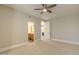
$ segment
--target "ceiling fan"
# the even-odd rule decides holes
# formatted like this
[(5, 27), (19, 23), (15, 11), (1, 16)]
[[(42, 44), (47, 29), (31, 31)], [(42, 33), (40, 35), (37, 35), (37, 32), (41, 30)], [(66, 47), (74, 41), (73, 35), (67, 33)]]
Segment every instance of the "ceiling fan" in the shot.
[(44, 14), (42, 13), (47, 12), (52, 13), (52, 11), (48, 9), (55, 7), (57, 5), (55, 4), (48, 6), (46, 5), (48, 4), (42, 4), (42, 8), (33, 9), (36, 10), (41, 10), (41, 14)]

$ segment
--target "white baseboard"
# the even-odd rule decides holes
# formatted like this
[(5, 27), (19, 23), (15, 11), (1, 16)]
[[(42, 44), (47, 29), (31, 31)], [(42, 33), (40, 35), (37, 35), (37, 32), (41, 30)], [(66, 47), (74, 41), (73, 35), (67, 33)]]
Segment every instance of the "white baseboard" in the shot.
[(70, 44), (79, 45), (79, 42), (75, 42), (66, 40), (56, 39), (50, 39), (52, 40), (62, 42)]
[(25, 45), (27, 44), (25, 43), (21, 43), (19, 44), (18, 44), (10, 46), (4, 48), (0, 48), (0, 52), (2, 52), (12, 49)]

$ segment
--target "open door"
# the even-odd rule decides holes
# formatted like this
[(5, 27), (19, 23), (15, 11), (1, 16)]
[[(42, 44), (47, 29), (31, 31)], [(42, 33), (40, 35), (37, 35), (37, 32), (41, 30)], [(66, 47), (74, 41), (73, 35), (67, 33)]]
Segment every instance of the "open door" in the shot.
[(34, 22), (28, 22), (28, 41), (33, 42), (35, 40), (35, 36), (34, 27)]
[(50, 22), (48, 21), (41, 21), (41, 40), (50, 40)]

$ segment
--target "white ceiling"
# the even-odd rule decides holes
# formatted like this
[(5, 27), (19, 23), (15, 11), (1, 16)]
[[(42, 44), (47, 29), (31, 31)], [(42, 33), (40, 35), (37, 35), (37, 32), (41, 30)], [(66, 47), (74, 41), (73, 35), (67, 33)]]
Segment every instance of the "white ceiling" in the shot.
[[(41, 4), (12, 4), (8, 5), (5, 5), (11, 7), (20, 11), (27, 13), (31, 15), (33, 15), (39, 18), (46, 20), (57, 17), (66, 15), (70, 14), (77, 13), (79, 12), (79, 5), (77, 4), (57, 4), (57, 6), (53, 8), (49, 9), (52, 10), (52, 13), (45, 12), (44, 14), (40, 14), (41, 11), (39, 10), (34, 10), (34, 9), (42, 7), (41, 6)], [(49, 5), (49, 4), (48, 3), (48, 5)]]

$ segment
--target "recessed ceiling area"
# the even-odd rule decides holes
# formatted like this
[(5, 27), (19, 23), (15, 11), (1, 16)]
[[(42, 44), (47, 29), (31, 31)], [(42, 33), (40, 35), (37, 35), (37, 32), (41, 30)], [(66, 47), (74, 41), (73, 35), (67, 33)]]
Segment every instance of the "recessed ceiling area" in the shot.
[[(49, 20), (49, 19), (57, 17), (71, 14), (78, 13), (79, 11), (79, 5), (77, 4), (57, 4), (56, 7), (52, 8), (49, 9), (53, 12), (51, 13), (45, 12), (44, 14), (40, 14), (41, 11), (39, 10), (34, 10), (34, 9), (43, 7), (41, 5), (43, 4), (6, 4), (6, 6), (11, 7), (15, 9), (23, 12), (28, 14), (33, 15), (44, 20)], [(52, 4), (48, 4), (46, 5), (50, 5)]]

